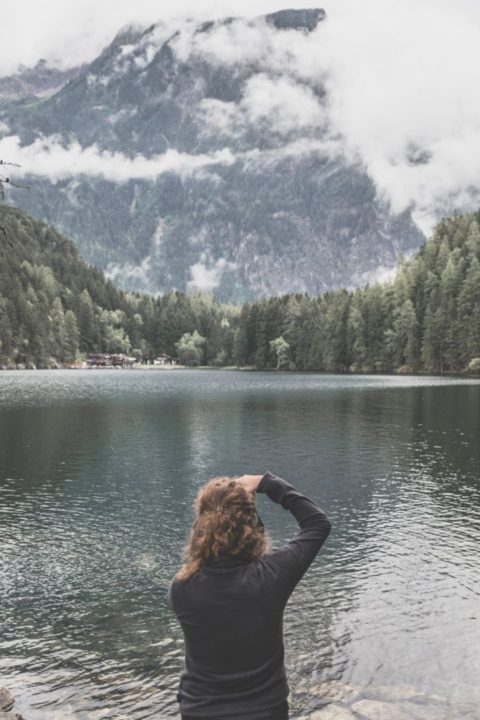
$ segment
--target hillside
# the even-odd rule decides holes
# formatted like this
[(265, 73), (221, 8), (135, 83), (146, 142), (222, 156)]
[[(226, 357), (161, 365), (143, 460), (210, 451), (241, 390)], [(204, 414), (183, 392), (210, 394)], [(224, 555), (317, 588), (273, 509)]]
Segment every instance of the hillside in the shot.
[(52, 367), (70, 363), (89, 352), (124, 352), (148, 360), (164, 352), (189, 365), (227, 365), (337, 372), (447, 372), (480, 371), (480, 213), (444, 219), (414, 258), (403, 264), (393, 281), (353, 291), (341, 289), (314, 296), (302, 293), (281, 295), (244, 304), (241, 308), (221, 304), (210, 295), (198, 291), (185, 294), (175, 290), (159, 297), (123, 292), (112, 285), (100, 271), (84, 263), (73, 244), (50, 227), (13, 208), (0, 205), (0, 224), (7, 234), (0, 233), (0, 364), (4, 367)]
[(221, 337), (220, 322), (236, 311), (227, 307), (221, 308), (208, 296), (193, 292), (189, 298), (174, 292), (161, 298), (124, 293), (106, 279), (101, 271), (85, 264), (72, 242), (63, 237), (51, 227), (11, 207), (0, 205), (0, 226), (5, 229), (6, 237), (0, 229), (0, 367), (55, 367), (72, 362), (89, 352), (128, 353), (143, 359), (151, 359), (165, 349), (175, 354), (174, 342), (185, 332), (199, 327), (210, 340), (210, 350), (217, 353), (214, 333)]
[(340, 290), (312, 298), (302, 295), (293, 295), (256, 302), (243, 308), (238, 334), (236, 363), (245, 364), (254, 363), (257, 368), (276, 367), (290, 369), (336, 372), (426, 372), (438, 374), (480, 370), (480, 213), (443, 219), (437, 226), (433, 235), (410, 261), (403, 263), (393, 281), (374, 285), (352, 292)]

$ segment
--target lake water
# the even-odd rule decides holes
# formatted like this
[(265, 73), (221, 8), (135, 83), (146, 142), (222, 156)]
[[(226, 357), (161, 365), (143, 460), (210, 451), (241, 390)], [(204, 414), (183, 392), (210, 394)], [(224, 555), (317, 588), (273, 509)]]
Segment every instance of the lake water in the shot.
[[(391, 700), (414, 695), (421, 717), (477, 720), (480, 712), (480, 480), (480, 383), (474, 380), (201, 370), (141, 371), (88, 371), (0, 372), (0, 685), (8, 686), (17, 697), (16, 709), (29, 720), (169, 717), (177, 714), (176, 691), (183, 664), (182, 634), (165, 601), (167, 585), (179, 566), (182, 546), (193, 517), (192, 502), (199, 486), (213, 475), (275, 472), (318, 501), (332, 519), (333, 533), (287, 605), (284, 630), (292, 717), (320, 708), (327, 702), (321, 684), (332, 680), (354, 688), (359, 696)], [(258, 509), (275, 545), (289, 540), (298, 531), (292, 516), (263, 495), (257, 496)]]

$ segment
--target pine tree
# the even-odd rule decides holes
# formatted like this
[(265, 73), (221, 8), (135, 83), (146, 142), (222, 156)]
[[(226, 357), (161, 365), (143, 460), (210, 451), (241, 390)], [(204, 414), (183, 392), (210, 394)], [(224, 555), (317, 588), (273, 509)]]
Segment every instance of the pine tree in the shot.
[(364, 316), (364, 296), (357, 292), (353, 297), (350, 306), (347, 323), (347, 333), (349, 349), (348, 353), (351, 363), (350, 368), (353, 372), (364, 371), (367, 367), (368, 363), (367, 358), (368, 354), (366, 332), (366, 324)]
[(50, 341), (50, 355), (57, 358), (59, 362), (65, 362), (66, 358), (67, 336), (67, 332), (64, 311), (60, 297), (56, 297), (53, 302), (50, 315), (51, 324)]
[(65, 314), (65, 352), (64, 357), (66, 362), (74, 362), (78, 353), (80, 336), (77, 319), (73, 311), (68, 310)]

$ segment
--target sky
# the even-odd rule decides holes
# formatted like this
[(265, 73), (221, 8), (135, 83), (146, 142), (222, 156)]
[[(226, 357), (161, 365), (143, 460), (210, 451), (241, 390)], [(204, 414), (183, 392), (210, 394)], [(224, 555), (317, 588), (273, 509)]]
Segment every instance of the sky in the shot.
[[(285, 153), (324, 152), (325, 147), (301, 141), (292, 144), (287, 134), (295, 127), (305, 139), (314, 128), (324, 127), (329, 149), (365, 166), (379, 193), (397, 213), (410, 208), (419, 226), (428, 234), (439, 214), (480, 206), (480, 1), (471, 0), (327, 0), (323, 3), (265, 0), (219, 1), (201, 0), (50, 0), (17, 0), (2, 7), (2, 39), (0, 45), (0, 76), (15, 72), (19, 64), (32, 65), (41, 57), (56, 67), (66, 68), (93, 60), (123, 26), (184, 17), (207, 19), (231, 15), (252, 17), (284, 8), (324, 7), (328, 17), (309, 37), (298, 32), (288, 46), (275, 30), (263, 31), (240, 24), (229, 31), (219, 30), (197, 41), (183, 20), (184, 38), (177, 48), (178, 55), (202, 54), (228, 66), (260, 59), (265, 69), (247, 83), (239, 104), (203, 103), (206, 125), (233, 137), (251, 124), (270, 123), (278, 134), (285, 137)], [(157, 173), (202, 171), (216, 164), (236, 161), (228, 146), (214, 156), (183, 156), (172, 151), (166, 157), (130, 159), (119, 154), (99, 153), (96, 148), (62, 147), (47, 137), (21, 150), (17, 139), (4, 128), (0, 149), (2, 157), (19, 157), (23, 167), (38, 165), (39, 156), (54, 180), (73, 167), (119, 181), (134, 177), (154, 177)], [(321, 106), (310, 89), (321, 82), (327, 91), (327, 103)]]
[(20, 63), (29, 66), (42, 57), (57, 67), (67, 68), (94, 59), (111, 40), (120, 27), (129, 24), (147, 24), (182, 16), (196, 18), (203, 20), (228, 16), (241, 16), (252, 17), (285, 8), (323, 7), (323, 5), (299, 0), (240, 0), (143, 0), (41, 0), (17, 0), (11, 3), (3, 3), (1, 20), (2, 30), (0, 48), (0, 76), (14, 73)]

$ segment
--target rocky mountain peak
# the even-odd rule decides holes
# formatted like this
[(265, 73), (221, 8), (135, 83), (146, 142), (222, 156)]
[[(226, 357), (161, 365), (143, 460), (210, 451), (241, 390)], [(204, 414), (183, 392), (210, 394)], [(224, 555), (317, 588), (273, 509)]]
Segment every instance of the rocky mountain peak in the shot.
[(293, 9), (291, 10), (283, 10), (272, 13), (266, 16), (267, 21), (273, 25), (278, 29), (286, 30), (287, 29), (313, 31), (321, 21), (325, 20), (326, 16), (325, 10), (321, 9)]

